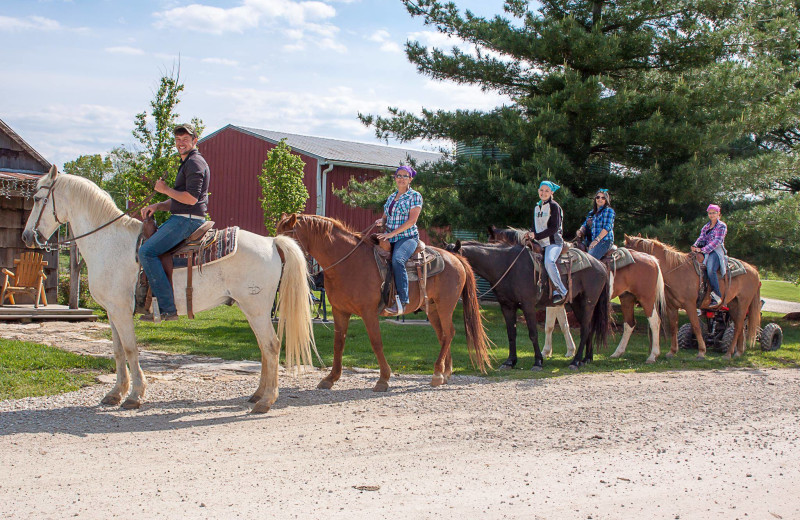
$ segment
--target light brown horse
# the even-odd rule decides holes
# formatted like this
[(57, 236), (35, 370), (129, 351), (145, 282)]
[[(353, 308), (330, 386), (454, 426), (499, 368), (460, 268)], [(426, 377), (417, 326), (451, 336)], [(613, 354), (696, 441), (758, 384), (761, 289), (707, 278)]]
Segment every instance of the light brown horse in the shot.
[[(625, 243), (627, 247), (653, 255), (659, 260), (664, 278), (667, 307), (668, 323), (671, 335), (671, 348), (666, 357), (672, 357), (677, 354), (678, 348), (677, 334), (678, 328), (678, 309), (685, 309), (698, 343), (698, 359), (705, 358), (706, 348), (697, 313), (697, 299), (701, 281), (694, 268), (691, 254), (681, 252), (657, 240), (625, 235)], [(760, 322), (760, 278), (757, 270), (752, 265), (744, 263), (746, 273), (731, 279), (729, 286), (727, 279), (720, 278), (720, 287), (724, 300), (722, 304), (729, 307), (735, 326), (733, 340), (724, 358), (730, 359), (732, 355), (739, 356), (743, 354), (745, 346), (743, 330), (745, 323), (745, 318), (749, 318), (747, 334), (747, 341), (752, 347), (755, 343)], [(711, 296), (707, 294), (702, 306), (707, 307)]]
[[(616, 269), (611, 265), (609, 271), (610, 299), (619, 297), (624, 321), (623, 337), (611, 358), (619, 358), (624, 354), (636, 323), (634, 316), (634, 307), (637, 302), (641, 305), (648, 319), (651, 336), (651, 350), (646, 362), (653, 364), (660, 354), (660, 324), (662, 317), (666, 315), (666, 308), (664, 294), (664, 283), (658, 259), (651, 255), (631, 249), (631, 254), (636, 262)], [(489, 242), (520, 243), (526, 231), (513, 228), (501, 229), (489, 226)], [(559, 307), (547, 307), (546, 330), (546, 345), (552, 345), (551, 337)]]
[[(373, 391), (387, 391), (391, 370), (384, 356), (378, 316), (382, 281), (374, 257), (375, 240), (352, 230), (337, 220), (319, 216), (291, 214), (283, 217), (277, 226), (278, 233), (292, 235), (324, 270), (326, 294), (331, 304), (335, 327), (333, 365), (329, 374), (319, 383), (318, 388), (330, 389), (341, 376), (344, 345), (350, 318), (354, 314), (362, 318), (380, 368), (380, 376)], [(455, 334), (452, 315), (458, 301), (462, 297), (466, 337), (471, 360), (482, 372), (491, 367), (489, 351), (490, 342), (484, 330), (479, 311), (476, 284), (473, 272), (466, 260), (441, 249), (428, 247), (438, 251), (444, 259), (445, 267), (443, 272), (428, 279), (426, 289), (429, 303), (428, 316), (441, 345), (439, 356), (435, 364), (431, 386), (438, 386), (448, 381), (453, 369), (450, 347)], [(418, 283), (409, 283), (410, 304), (404, 309), (406, 313), (415, 312), (420, 304)]]

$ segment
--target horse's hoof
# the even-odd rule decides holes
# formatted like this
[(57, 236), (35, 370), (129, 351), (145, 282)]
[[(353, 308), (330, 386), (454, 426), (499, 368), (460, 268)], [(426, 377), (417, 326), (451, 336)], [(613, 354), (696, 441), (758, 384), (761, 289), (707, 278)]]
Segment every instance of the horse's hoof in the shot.
[(722, 358), (725, 360), (729, 360), (731, 359), (731, 355), (727, 353), (725, 354), (724, 354)]
[(705, 356), (705, 355), (698, 354), (695, 359), (699, 361), (702, 361), (706, 359)]
[(121, 397), (116, 395), (107, 395), (101, 400), (101, 404), (105, 405), (114, 406), (119, 405), (121, 401)]
[(387, 392), (389, 387), (388, 382), (380, 380), (374, 385), (373, 390), (375, 392)]
[(622, 355), (621, 353), (619, 354), (615, 353), (611, 354), (610, 358), (613, 359), (617, 359), (621, 357)]
[(570, 370), (577, 371), (579, 369), (579, 365), (577, 364), (570, 364), (569, 367)]
[(534, 365), (531, 369), (531, 371), (537, 372), (542, 371), (543, 367), (540, 365)]
[(430, 384), (431, 386), (436, 387), (440, 386), (446, 382), (444, 376), (440, 374), (437, 374), (433, 376), (433, 377)]
[(670, 359), (674, 358), (675, 356), (676, 355), (671, 352), (669, 352), (665, 354), (665, 358)]
[(653, 358), (646, 358), (648, 359), (644, 362), (647, 364), (654, 364), (656, 360)]
[(258, 394), (253, 394), (248, 400), (249, 403), (257, 403), (261, 398), (261, 396), (256, 395)]
[(498, 366), (498, 370), (512, 370), (514, 367), (512, 365), (506, 364), (500, 364), (502, 365)]
[(250, 412), (250, 413), (257, 414), (266, 413), (270, 410), (270, 406), (265, 403), (257, 402), (254, 406)]
[(572, 351), (568, 351), (565, 355), (566, 358), (571, 358), (575, 356), (575, 352), (574, 350)]
[(742, 354), (738, 351), (733, 354), (734, 359), (735, 358), (738, 358), (742, 356)]
[(122, 404), (122, 408), (128, 410), (139, 409), (141, 405), (140, 401), (128, 398)]
[(332, 388), (333, 384), (334, 383), (326, 379), (324, 379), (320, 381), (320, 382), (317, 386), (318, 389), (329, 390)]

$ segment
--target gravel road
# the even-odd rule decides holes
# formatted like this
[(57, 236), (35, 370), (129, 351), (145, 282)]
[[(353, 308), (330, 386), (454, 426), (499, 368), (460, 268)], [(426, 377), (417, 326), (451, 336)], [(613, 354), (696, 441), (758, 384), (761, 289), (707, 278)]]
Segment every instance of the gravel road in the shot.
[[(395, 374), (389, 393), (377, 394), (370, 390), (377, 376), (373, 371), (347, 371), (332, 391), (317, 391), (318, 370), (296, 378), (281, 375), (281, 396), (267, 416), (249, 415), (246, 401), (258, 382), (247, 366), (213, 369), (214, 360), (174, 360), (151, 364), (146, 404), (138, 412), (97, 405), (110, 384), (101, 384), (64, 395), (0, 401), (0, 516), (6, 519), (210, 518), (371, 518), (678, 519), (800, 519), (800, 420), (800, 370), (717, 370), (699, 372), (576, 374), (545, 380), (518, 380), (456, 376), (444, 387), (430, 388), (427, 376)], [(52, 343), (95, 350), (102, 345), (78, 330), (42, 330)], [(0, 335), (35, 334), (36, 324)]]

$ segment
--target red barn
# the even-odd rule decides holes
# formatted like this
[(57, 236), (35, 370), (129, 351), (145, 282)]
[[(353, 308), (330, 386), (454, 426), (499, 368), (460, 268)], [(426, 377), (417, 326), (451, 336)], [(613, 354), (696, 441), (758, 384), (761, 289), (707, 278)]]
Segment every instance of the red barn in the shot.
[(347, 223), (356, 230), (366, 229), (379, 216), (369, 210), (346, 206), (340, 199), (332, 194), (332, 190), (344, 187), (352, 176), (362, 181), (382, 175), (413, 159), (419, 164), (438, 161), (442, 154), (378, 145), (228, 125), (200, 140), (199, 147), (211, 170), (212, 175), (209, 200), (209, 214), (219, 227), (236, 225), (251, 232), (266, 235), (260, 201), (261, 187), (257, 179), (268, 153), (283, 139), (304, 162), (304, 181), (310, 197), (303, 212), (332, 217)]

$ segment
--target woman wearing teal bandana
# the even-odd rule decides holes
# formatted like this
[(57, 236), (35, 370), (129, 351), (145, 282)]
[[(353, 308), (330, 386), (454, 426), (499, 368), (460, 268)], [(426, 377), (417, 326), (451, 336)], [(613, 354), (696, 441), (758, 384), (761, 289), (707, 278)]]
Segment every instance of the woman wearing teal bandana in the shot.
[(613, 230), (615, 218), (615, 212), (611, 207), (610, 196), (607, 189), (599, 189), (595, 195), (592, 208), (589, 212), (584, 222), (576, 233), (577, 239), (583, 239), (584, 243), (587, 247), (587, 253), (598, 259), (602, 258), (613, 244), (614, 238)]
[(542, 181), (539, 187), (538, 192), (540, 199), (535, 208), (532, 228), (528, 236), (533, 238), (544, 250), (544, 260), (545, 268), (551, 281), (554, 291), (552, 303), (556, 305), (563, 303), (567, 295), (567, 290), (561, 279), (556, 263), (563, 245), (562, 230), (563, 211), (553, 198), (554, 192), (558, 190), (560, 186), (550, 181)]

